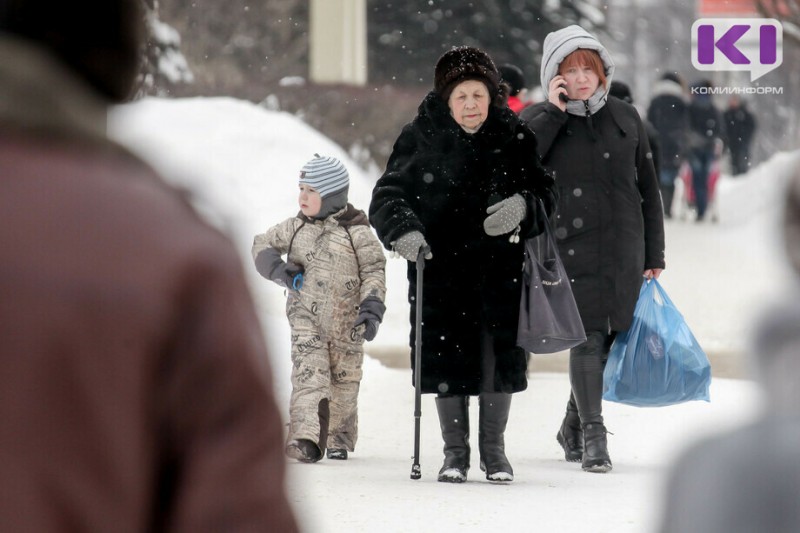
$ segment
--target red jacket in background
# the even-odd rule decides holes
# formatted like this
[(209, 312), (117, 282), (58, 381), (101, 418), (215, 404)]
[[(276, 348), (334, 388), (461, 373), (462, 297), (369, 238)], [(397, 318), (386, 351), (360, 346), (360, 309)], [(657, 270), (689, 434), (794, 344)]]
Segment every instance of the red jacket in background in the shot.
[(518, 114), (519, 112), (530, 104), (522, 101), (519, 97), (515, 96), (508, 96), (508, 105), (511, 110)]

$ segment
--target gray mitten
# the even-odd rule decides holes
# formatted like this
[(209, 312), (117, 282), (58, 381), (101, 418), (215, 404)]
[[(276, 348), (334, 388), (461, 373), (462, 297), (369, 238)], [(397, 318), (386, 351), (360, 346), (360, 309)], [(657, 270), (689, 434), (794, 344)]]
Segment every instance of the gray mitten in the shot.
[(491, 236), (496, 236), (506, 234), (515, 230), (525, 218), (527, 210), (527, 206), (523, 197), (519, 193), (514, 195), (488, 207), (486, 212), (490, 215), (484, 220), (484, 229), (487, 234)]
[(266, 248), (259, 253), (255, 260), (257, 270), (261, 275), (270, 280), (283, 287), (296, 290), (300, 290), (303, 283), (303, 276), (304, 268), (292, 262), (284, 262), (279, 251), (273, 248)]
[(372, 341), (376, 335), (385, 311), (385, 305), (378, 298), (372, 297), (366, 297), (359, 306), (359, 312), (356, 320), (354, 324), (354, 329), (363, 324), (364, 328), (363, 336), (366, 341)]
[(303, 276), (304, 271), (303, 267), (291, 262), (287, 262), (276, 266), (271, 275), (271, 280), (281, 286), (290, 289), (297, 290), (299, 291), (302, 287), (304, 281)]
[[(393, 250), (409, 261), (416, 262), (421, 248), (429, 246), (428, 245), (421, 232), (415, 230), (403, 235), (393, 243)], [(431, 259), (433, 254), (429, 251), (425, 256), (425, 259)]]

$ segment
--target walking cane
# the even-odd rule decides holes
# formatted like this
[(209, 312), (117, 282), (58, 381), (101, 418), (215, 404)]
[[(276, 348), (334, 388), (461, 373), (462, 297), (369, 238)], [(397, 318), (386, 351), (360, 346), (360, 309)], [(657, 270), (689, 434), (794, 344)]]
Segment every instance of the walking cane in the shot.
[(419, 462), (420, 438), (421, 404), (421, 353), (422, 341), (421, 330), (422, 326), (423, 274), (425, 263), (425, 255), (429, 253), (430, 247), (422, 247), (419, 252), (416, 265), (417, 276), (416, 297), (415, 342), (415, 361), (414, 370), (415, 404), (414, 414), (415, 420), (414, 453), (413, 462), (410, 477), (412, 479), (421, 479), (421, 470)]

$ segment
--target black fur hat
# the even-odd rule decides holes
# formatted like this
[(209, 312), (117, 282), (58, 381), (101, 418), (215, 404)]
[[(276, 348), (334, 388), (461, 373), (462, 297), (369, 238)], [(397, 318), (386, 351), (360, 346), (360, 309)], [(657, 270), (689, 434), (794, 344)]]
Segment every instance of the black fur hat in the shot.
[(526, 83), (523, 71), (518, 66), (511, 64), (503, 64), (498, 67), (499, 72), (502, 80), (506, 82), (510, 87), (510, 96), (516, 96), (526, 87)]
[(74, 71), (103, 96), (111, 101), (120, 101), (130, 96), (135, 78), (139, 71), (141, 50), (144, 37), (144, 16), (140, 0), (86, 0), (77, 7), (75, 3), (61, 0), (1, 0), (0, 5), (0, 31), (20, 37), (43, 47)]
[(667, 72), (662, 75), (661, 80), (668, 80), (683, 86), (685, 85), (685, 83), (681, 76), (675, 72)]
[(478, 80), (485, 84), (493, 101), (497, 105), (503, 105), (507, 97), (509, 86), (501, 82), (499, 73), (494, 63), (488, 54), (476, 48), (467, 46), (453, 48), (441, 56), (437, 62), (435, 69), (434, 84), (434, 90), (447, 102), (453, 89), (460, 83), (467, 80)]
[(611, 83), (609, 90), (609, 95), (616, 97), (628, 103), (632, 104), (633, 102), (632, 94), (629, 86), (623, 82), (615, 80)]

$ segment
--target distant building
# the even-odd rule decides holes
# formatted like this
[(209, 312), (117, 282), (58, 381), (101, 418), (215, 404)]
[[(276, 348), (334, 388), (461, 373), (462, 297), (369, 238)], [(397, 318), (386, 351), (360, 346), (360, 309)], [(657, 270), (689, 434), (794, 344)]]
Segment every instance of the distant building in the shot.
[(367, 81), (367, 31), (366, 0), (310, 0), (310, 26), (309, 45), (310, 53), (309, 66), (310, 70), (309, 77), (312, 82), (317, 83), (345, 84), (363, 86)]
[(699, 0), (697, 12), (699, 17), (716, 17), (739, 16), (760, 16), (756, 7), (756, 0)]

